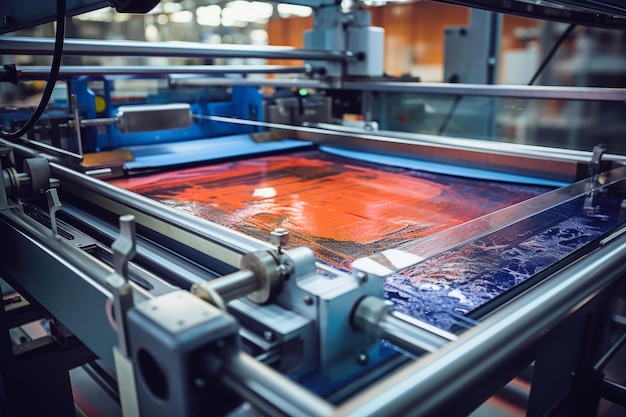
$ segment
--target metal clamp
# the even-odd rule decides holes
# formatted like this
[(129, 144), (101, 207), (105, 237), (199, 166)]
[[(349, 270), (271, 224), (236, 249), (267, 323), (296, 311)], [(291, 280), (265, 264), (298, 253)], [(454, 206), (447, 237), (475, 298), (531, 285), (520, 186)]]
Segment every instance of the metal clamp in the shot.
[(599, 173), (600, 167), (600, 163), (603, 155), (607, 149), (604, 144), (600, 144), (595, 146), (594, 145), (592, 157), (589, 164), (588, 172), (590, 176), (595, 176)]
[(125, 352), (128, 352), (128, 336), (126, 332), (126, 313), (133, 305), (133, 300), (131, 287), (129, 281), (129, 274), (128, 263), (136, 253), (135, 220), (134, 216), (130, 215), (124, 215), (119, 218), (120, 230), (120, 236), (116, 239), (112, 245), (115, 272), (108, 277), (106, 281), (109, 288), (112, 292), (114, 297), (113, 304), (115, 321), (117, 326), (119, 345)]
[(595, 215), (598, 209), (596, 203), (597, 187), (601, 181), (599, 176), (601, 159), (606, 149), (605, 145), (601, 144), (594, 146), (592, 157), (589, 164), (588, 173), (590, 175), (589, 180), (589, 186), (591, 191), (586, 195), (583, 205), (583, 209), (590, 215)]
[(58, 229), (56, 216), (56, 212), (63, 208), (59, 198), (57, 189), (51, 188), (46, 191), (47, 200), (51, 225), (51, 229), (55, 236), (58, 236)]

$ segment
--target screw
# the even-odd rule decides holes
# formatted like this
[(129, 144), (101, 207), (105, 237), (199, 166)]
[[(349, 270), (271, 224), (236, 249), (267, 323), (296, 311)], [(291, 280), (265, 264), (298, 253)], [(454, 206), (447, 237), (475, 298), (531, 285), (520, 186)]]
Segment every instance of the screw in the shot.
[(293, 271), (293, 265), (281, 264), (276, 267), (276, 271), (279, 276), (280, 277), (286, 280)]
[(199, 377), (195, 377), (193, 381), (194, 385), (198, 388), (202, 388), (206, 385), (206, 381), (202, 378)]
[(367, 354), (364, 352), (360, 352), (357, 356), (357, 363), (360, 365), (365, 365), (369, 362), (369, 358)]
[(271, 342), (274, 340), (274, 335), (271, 331), (267, 330), (266, 329), (263, 333), (263, 336), (266, 341)]
[(368, 280), (368, 276), (366, 273), (362, 271), (358, 271), (356, 274), (357, 279), (362, 283), (366, 283)]
[(307, 305), (313, 305), (314, 301), (312, 297), (309, 295), (305, 295), (303, 298), (304, 303)]
[(276, 229), (270, 233), (270, 242), (274, 245), (279, 247), (280, 248), (286, 245), (289, 241), (289, 232), (286, 230), (282, 228), (278, 228)]

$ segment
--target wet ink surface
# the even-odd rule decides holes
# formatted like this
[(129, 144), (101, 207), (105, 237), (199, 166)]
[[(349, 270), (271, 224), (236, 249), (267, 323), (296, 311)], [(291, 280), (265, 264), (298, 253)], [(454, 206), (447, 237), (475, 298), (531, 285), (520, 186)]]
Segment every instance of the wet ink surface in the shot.
[[(114, 181), (113, 183), (173, 207), (263, 240), (276, 228), (283, 227), (291, 233), (290, 246), (306, 246), (312, 249), (320, 262), (348, 271), (352, 261), (443, 230), (545, 192), (547, 188), (468, 179), (376, 165), (313, 151), (284, 155), (261, 157)], [(506, 291), (614, 227), (621, 220), (615, 214), (587, 217), (582, 210), (582, 203), (574, 202), (558, 210), (550, 212), (429, 260), (399, 275), (390, 276), (385, 284), (386, 296), (397, 304), (398, 309), (443, 328), (448, 328), (462, 316)]]

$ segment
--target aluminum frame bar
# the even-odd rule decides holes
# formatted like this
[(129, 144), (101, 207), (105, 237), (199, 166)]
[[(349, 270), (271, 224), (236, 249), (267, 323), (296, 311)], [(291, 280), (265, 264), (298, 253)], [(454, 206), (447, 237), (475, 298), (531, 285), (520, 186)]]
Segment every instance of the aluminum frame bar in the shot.
[(273, 416), (296, 417), (321, 417), (330, 416), (334, 409), (332, 405), (315, 394), (302, 387), (283, 375), (256, 360), (246, 353), (241, 352), (233, 355), (224, 362), (218, 371), (224, 383), (255, 405), (265, 414)]
[[(97, 56), (129, 56), (146, 57), (150, 56), (200, 58), (255, 58), (297, 60), (344, 61), (352, 58), (353, 54), (348, 51), (334, 51), (301, 49), (284, 46), (259, 46), (237, 45), (212, 45), (188, 42), (166, 43), (154, 43), (138, 41), (112, 41), (72, 39), (65, 39), (64, 46), (64, 55)], [(9, 54), (52, 55), (54, 46), (54, 40), (45, 38), (13, 37), (8, 36), (0, 38), (0, 53)]]
[[(200, 76), (218, 74), (297, 74), (306, 72), (306, 68), (302, 66), (256, 65), (191, 65), (187, 66), (84, 66), (67, 66), (61, 67), (59, 74), (59, 78), (70, 78), (82, 76), (104, 76), (137, 75), (153, 76), (164, 75), (173, 75)], [(49, 67), (39, 66), (23, 66), (17, 68), (17, 78), (23, 80), (48, 78), (50, 71)]]
[(353, 82), (347, 81), (342, 84), (343, 88), (350, 90), (408, 93), (474, 96), (513, 98), (580, 100), (593, 101), (626, 101), (626, 88), (574, 87), (544, 86), (509, 85), (492, 85), (449, 83), (427, 83), (405, 82)]
[(137, 223), (157, 232), (186, 243), (187, 245), (234, 267), (239, 267), (242, 255), (246, 253), (264, 250), (275, 250), (274, 246), (224, 227), (171, 208), (148, 198), (131, 192), (94, 178), (76, 172), (57, 163), (50, 162), (51, 174), (62, 181), (64, 190), (77, 194), (91, 202), (112, 211), (118, 215), (131, 214), (135, 216)]

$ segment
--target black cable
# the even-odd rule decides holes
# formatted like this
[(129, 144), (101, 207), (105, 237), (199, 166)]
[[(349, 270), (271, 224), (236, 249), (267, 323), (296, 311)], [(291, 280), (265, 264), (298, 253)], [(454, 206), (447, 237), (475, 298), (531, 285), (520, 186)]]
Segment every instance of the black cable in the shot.
[(549, 52), (544, 58), (541, 64), (531, 79), (528, 84), (529, 86), (534, 84), (534, 83), (540, 75), (551, 60), (561, 45), (567, 38), (575, 28), (577, 25), (572, 23), (568, 27), (561, 35), (553, 45)]
[(64, 42), (66, 21), (65, 17), (66, 9), (66, 0), (57, 0), (56, 24), (57, 24), (55, 40), (54, 54), (49, 77), (40, 102), (38, 106), (27, 122), (15, 132), (0, 131), (0, 137), (9, 140), (17, 139), (21, 137), (37, 123), (45, 110), (48, 104), (58, 77), (63, 51), (63, 46)]

